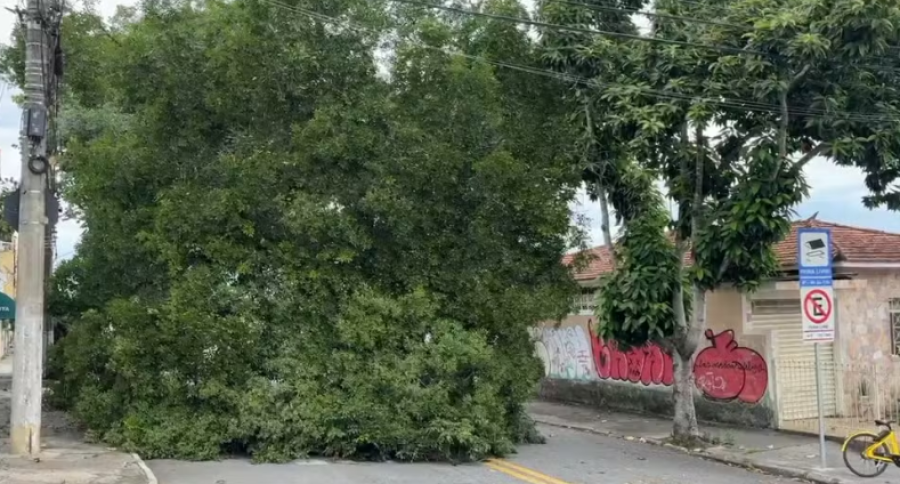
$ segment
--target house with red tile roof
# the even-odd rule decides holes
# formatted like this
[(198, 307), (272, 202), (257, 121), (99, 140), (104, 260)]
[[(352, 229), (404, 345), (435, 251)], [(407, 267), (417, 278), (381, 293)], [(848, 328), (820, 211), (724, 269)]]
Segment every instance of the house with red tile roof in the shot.
[[(694, 367), (698, 413), (701, 419), (813, 432), (817, 430), (816, 368), (820, 368), (824, 410), (836, 436), (868, 423), (852, 421), (847, 415), (884, 413), (886, 408), (900, 408), (900, 234), (827, 222), (814, 217), (793, 223), (790, 234), (773, 248), (782, 270), (753, 293), (743, 293), (732, 287), (723, 287), (708, 294), (707, 325)], [(612, 271), (610, 248), (601, 246), (588, 250), (588, 263), (575, 265), (576, 255), (567, 255), (562, 262), (573, 267), (573, 276), (583, 289), (572, 313), (562, 321), (546, 323), (535, 330), (536, 350), (544, 362), (545, 376), (541, 391), (545, 398), (592, 404), (602, 403), (605, 408), (637, 409), (655, 413), (671, 413), (671, 359), (664, 349), (653, 346), (624, 350), (593, 335), (595, 294), (603, 275)], [(819, 345), (819, 363), (816, 367), (814, 344), (803, 342), (797, 260), (797, 232), (800, 227), (830, 228), (834, 274), (836, 341)]]

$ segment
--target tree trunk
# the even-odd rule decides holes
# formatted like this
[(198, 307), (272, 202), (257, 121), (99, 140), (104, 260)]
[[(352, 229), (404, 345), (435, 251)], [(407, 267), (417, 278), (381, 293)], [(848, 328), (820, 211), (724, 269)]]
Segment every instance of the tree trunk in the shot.
[(695, 382), (693, 372), (694, 361), (699, 346), (700, 336), (706, 328), (706, 292), (695, 286), (692, 290), (692, 309), (690, 318), (687, 318), (687, 323), (674, 345), (673, 355), (674, 375), (673, 393), (674, 403), (673, 437), (679, 440), (687, 440), (701, 436), (697, 420), (694, 399)]
[(674, 381), (673, 390), (674, 404), (673, 437), (681, 442), (699, 436), (699, 427), (697, 421), (693, 395), (694, 381), (692, 368), (693, 364), (693, 355), (683, 355), (680, 351), (674, 350), (672, 357), (674, 368)]
[[(691, 440), (700, 436), (694, 401), (694, 392), (695, 384), (693, 372), (694, 359), (699, 345), (699, 338), (706, 326), (706, 291), (700, 287), (692, 286), (692, 300), (690, 315), (684, 308), (683, 285), (676, 292), (673, 302), (677, 328), (673, 342), (673, 355), (674, 376), (673, 394), (674, 404), (673, 437), (679, 441)], [(704, 178), (705, 150), (704, 122), (695, 127), (697, 154), (694, 176), (694, 192), (690, 210), (691, 243), (690, 249), (693, 253), (696, 249), (694, 239), (700, 230), (703, 211), (703, 194), (702, 190)], [(679, 270), (682, 269), (684, 251), (689, 248), (681, 240), (678, 246)], [(685, 168), (683, 164), (681, 173), (685, 174)]]
[[(610, 222), (610, 216), (607, 193), (602, 183), (598, 183), (596, 188), (598, 199), (600, 203), (601, 217), (601, 229), (604, 239), (604, 243), (611, 252), (612, 250), (612, 240)], [(611, 263), (615, 269), (615, 257), (611, 257)]]

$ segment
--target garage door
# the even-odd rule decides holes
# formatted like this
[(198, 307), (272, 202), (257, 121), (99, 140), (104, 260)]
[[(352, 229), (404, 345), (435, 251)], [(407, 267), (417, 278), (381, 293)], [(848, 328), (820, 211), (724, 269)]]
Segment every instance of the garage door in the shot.
[[(801, 307), (798, 294), (797, 298), (777, 299), (758, 299), (752, 301), (751, 326), (754, 332), (765, 331), (770, 332), (774, 353), (779, 420), (783, 422), (818, 418), (816, 387), (816, 371), (814, 345), (802, 341)], [(822, 370), (823, 398), (823, 406), (825, 417), (836, 415), (834, 349), (833, 344), (820, 344), (820, 357), (819, 366)]]

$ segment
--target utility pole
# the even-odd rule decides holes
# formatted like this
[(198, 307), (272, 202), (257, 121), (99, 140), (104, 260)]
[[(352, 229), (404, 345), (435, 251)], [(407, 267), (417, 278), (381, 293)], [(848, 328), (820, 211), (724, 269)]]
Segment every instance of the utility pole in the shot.
[(47, 151), (50, 111), (54, 95), (55, 65), (54, 57), (58, 43), (59, 23), (62, 13), (53, 0), (28, 0), (23, 17), (25, 24), (25, 83), (23, 87), (25, 98), (20, 143), (22, 154), (18, 223), (18, 259), (16, 321), (10, 434), (12, 451), (20, 455), (33, 455), (40, 452), (43, 362), (44, 344), (43, 333), (45, 312), (45, 236), (48, 220), (46, 209), (49, 164)]

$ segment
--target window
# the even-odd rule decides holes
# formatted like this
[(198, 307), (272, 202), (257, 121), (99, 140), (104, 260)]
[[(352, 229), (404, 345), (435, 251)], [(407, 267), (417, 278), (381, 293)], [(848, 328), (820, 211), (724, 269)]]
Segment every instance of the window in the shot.
[(596, 297), (597, 297), (595, 289), (591, 289), (583, 288), (581, 295), (575, 298), (573, 313), (581, 315), (594, 315), (596, 308)]
[(900, 355), (900, 298), (893, 298), (889, 300), (889, 319), (891, 331), (892, 351), (892, 355)]

